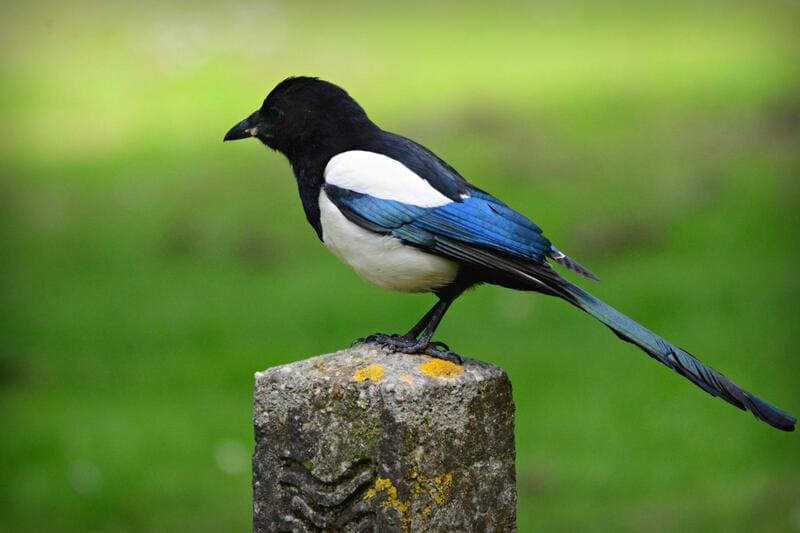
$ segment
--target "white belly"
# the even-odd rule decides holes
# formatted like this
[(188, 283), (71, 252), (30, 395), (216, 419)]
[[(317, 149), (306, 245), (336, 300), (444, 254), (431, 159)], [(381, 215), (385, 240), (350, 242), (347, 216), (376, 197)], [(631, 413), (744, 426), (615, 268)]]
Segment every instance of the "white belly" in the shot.
[(336, 256), (349, 266), (363, 279), (384, 289), (405, 292), (426, 292), (446, 285), (455, 279), (458, 269), (457, 264), (441, 257), (424, 252), (416, 248), (404, 244), (397, 238), (368, 231), (349, 221), (329, 199), (323, 189), (319, 197), (320, 219), (324, 243)]

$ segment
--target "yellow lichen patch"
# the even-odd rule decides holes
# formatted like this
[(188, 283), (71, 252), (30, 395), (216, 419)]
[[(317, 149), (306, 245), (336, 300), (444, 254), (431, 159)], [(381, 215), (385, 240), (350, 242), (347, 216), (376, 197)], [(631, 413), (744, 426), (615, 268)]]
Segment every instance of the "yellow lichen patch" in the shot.
[(393, 486), (391, 482), (388, 478), (378, 478), (375, 483), (373, 487), (369, 489), (363, 499), (370, 499), (376, 496), (377, 493), (383, 491), (387, 491), (390, 489), (394, 490), (396, 495), (396, 490)]
[(362, 382), (368, 380), (375, 382), (378, 382), (383, 376), (385, 371), (381, 365), (373, 364), (368, 367), (359, 369), (356, 370), (353, 375), (353, 379), (358, 382)]
[(452, 473), (447, 473), (435, 476), (431, 479), (424, 476), (414, 465), (409, 472), (409, 495), (407, 500), (401, 500), (398, 496), (398, 491), (390, 479), (379, 477), (367, 491), (362, 499), (367, 500), (377, 497), (380, 493), (386, 494), (378, 505), (382, 507), (391, 507), (399, 513), (403, 532), (409, 532), (411, 523), (417, 520), (428, 520), (432, 517), (435, 507), (441, 506), (449, 502), (453, 481)]
[(371, 499), (381, 492), (386, 492), (386, 498), (380, 503), (381, 507), (385, 507), (390, 506), (402, 514), (406, 513), (409, 509), (411, 505), (411, 501), (403, 501), (398, 498), (397, 488), (392, 483), (390, 479), (378, 477), (370, 490), (369, 488), (363, 499)]
[(399, 376), (399, 379), (403, 382), (407, 384), (412, 384), (413, 382), (413, 376), (409, 374), (405, 373), (404, 373)]
[(448, 473), (448, 474), (441, 476), (434, 476), (434, 490), (430, 491), (430, 494), (432, 498), (437, 505), (441, 505), (449, 499), (449, 493), (452, 486), (452, 475)]
[(456, 378), (463, 374), (464, 370), (463, 366), (457, 365), (451, 362), (440, 359), (433, 358), (428, 361), (419, 365), (420, 370), (425, 374), (431, 377), (438, 378)]

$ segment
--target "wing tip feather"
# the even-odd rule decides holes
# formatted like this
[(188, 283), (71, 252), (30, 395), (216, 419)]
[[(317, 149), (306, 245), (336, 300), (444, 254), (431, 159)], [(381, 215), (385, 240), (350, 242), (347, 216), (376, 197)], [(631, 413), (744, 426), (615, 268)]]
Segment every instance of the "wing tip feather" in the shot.
[(549, 255), (556, 263), (585, 277), (596, 281), (600, 281), (600, 278), (576, 261), (557, 249), (553, 246)]

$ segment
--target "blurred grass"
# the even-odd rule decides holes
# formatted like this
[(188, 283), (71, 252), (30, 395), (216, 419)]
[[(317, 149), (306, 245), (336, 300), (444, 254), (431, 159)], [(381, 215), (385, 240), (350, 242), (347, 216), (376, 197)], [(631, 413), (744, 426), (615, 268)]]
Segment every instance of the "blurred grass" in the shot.
[[(304, 220), (288, 165), (255, 143), (220, 144), (226, 128), (255, 108), (271, 86), (289, 74), (315, 74), (346, 86), (379, 124), (424, 142), (475, 182), (533, 217), (555, 242), (604, 278), (589, 289), (792, 413), (799, 413), (797, 236), (800, 200), (800, 8), (794, 3), (559, 4), (425, 4), (324, 3), (144, 3), (28, 3), (5, 6), (0, 43), (0, 158), (0, 234), (3, 243), (0, 372), (3, 482), (0, 486), (0, 531), (230, 531), (250, 528), (250, 398), (253, 371), (339, 348), (366, 332), (407, 329), (430, 304), (430, 297), (389, 294), (363, 284), (322, 248)], [(778, 433), (695, 389), (559, 301), (483, 287), (460, 299), (439, 334), (459, 351), (499, 364), (511, 374), (516, 399), (520, 530), (800, 530), (800, 455), (796, 436)]]

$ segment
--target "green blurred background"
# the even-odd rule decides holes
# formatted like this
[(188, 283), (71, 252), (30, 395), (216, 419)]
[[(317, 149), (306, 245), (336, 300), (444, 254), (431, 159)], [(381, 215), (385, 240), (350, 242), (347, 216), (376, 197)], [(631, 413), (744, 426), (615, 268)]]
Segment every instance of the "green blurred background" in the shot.
[[(2, 306), (0, 358), (0, 531), (244, 531), (250, 528), (251, 387), (255, 370), (342, 348), (364, 333), (405, 330), (432, 304), (431, 296), (387, 294), (360, 281), (321, 246), (303, 216), (287, 162), (254, 141), (222, 145), (226, 129), (258, 107), (269, 88), (290, 74), (314, 74), (345, 86), (384, 128), (415, 138), (448, 160), (467, 177), (532, 217), (560, 247), (601, 276), (603, 283), (583, 285), (771, 401), (800, 415), (798, 236), (800, 223), (800, 4), (795, 2), (545, 3), (530, 4), (265, 2), (168, 4), (146, 0), (133, 3), (5, 2), (0, 27)], [(515, 385), (520, 530), (800, 531), (800, 442), (701, 392), (563, 302), (487, 286), (462, 297), (444, 322), (438, 336), (461, 352), (505, 367)]]

